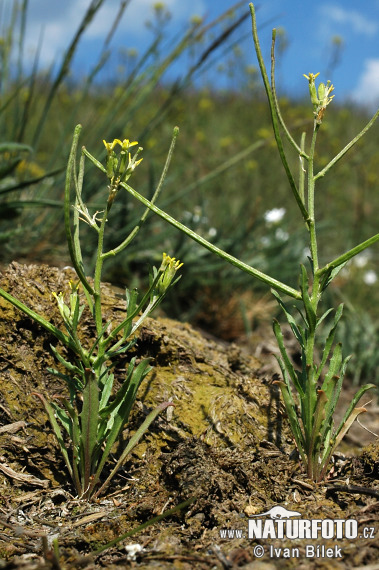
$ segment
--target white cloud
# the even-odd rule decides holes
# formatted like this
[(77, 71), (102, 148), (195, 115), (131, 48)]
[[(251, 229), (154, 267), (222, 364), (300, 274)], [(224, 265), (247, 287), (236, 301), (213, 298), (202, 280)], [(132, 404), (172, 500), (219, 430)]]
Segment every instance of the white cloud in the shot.
[(331, 5), (322, 5), (321, 8), (322, 15), (324, 20), (322, 24), (325, 26), (327, 20), (329, 24), (338, 24), (346, 26), (353, 30), (353, 32), (367, 36), (374, 36), (378, 30), (379, 26), (378, 22), (371, 20), (363, 15), (360, 11), (354, 10), (349, 10), (336, 5)]
[(370, 107), (378, 105), (379, 101), (379, 59), (367, 59), (364, 63), (364, 69), (362, 74), (359, 79), (357, 87), (354, 90), (352, 94), (352, 99), (358, 103)]

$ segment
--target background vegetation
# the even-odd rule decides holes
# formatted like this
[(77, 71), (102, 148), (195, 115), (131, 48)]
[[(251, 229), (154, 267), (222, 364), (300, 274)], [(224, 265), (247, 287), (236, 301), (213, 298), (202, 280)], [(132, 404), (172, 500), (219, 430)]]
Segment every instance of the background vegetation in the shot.
[[(110, 84), (99, 84), (98, 78), (108, 59), (109, 36), (97, 66), (80, 82), (71, 75), (71, 65), (78, 41), (93, 17), (97, 2), (92, 2), (56, 72), (39, 70), (37, 58), (33, 70), (24, 70), (22, 45), (27, 17), (27, 1), (15, 2), (12, 22), (1, 26), (0, 75), (0, 261), (44, 262), (60, 266), (70, 264), (65, 244), (63, 218), (64, 171), (75, 124), (83, 124), (82, 142), (95, 157), (106, 157), (102, 139), (129, 138), (144, 146), (144, 161), (133, 177), (133, 186), (146, 196), (153, 195), (175, 125), (181, 127), (178, 143), (159, 206), (239, 258), (295, 287), (299, 264), (307, 257), (305, 232), (291, 196), (273, 140), (267, 105), (255, 68), (249, 67), (238, 45), (239, 25), (245, 16), (238, 11), (241, 4), (215, 22), (192, 21), (171, 46), (165, 44), (164, 31), (169, 19), (162, 5), (157, 4), (152, 29), (152, 44), (139, 56), (131, 48), (120, 54), (119, 74)], [(148, 274), (147, 267), (160, 262), (162, 250), (184, 261), (183, 278), (163, 308), (169, 316), (193, 322), (228, 340), (251, 334), (264, 322), (271, 322), (275, 309), (265, 286), (220, 261), (156, 217), (151, 215), (137, 238), (118, 261), (105, 267), (105, 278), (118, 285), (146, 287), (140, 276)], [(377, 133), (375, 127), (318, 187), (317, 214), (322, 223), (320, 236), (321, 264), (377, 232), (379, 150), (376, 143)], [(378, 330), (379, 298), (377, 279), (379, 248), (373, 248), (346, 267), (329, 294), (347, 306), (342, 336), (345, 349), (356, 354), (350, 369), (355, 382), (379, 382)], [(318, 167), (327, 163), (368, 121), (363, 109), (338, 105), (338, 94), (323, 124), (320, 136)], [(304, 79), (304, 101), (282, 97), (280, 102), (285, 121), (300, 132), (312, 128), (312, 111), (308, 102), (308, 85)], [(116, 206), (105, 249), (119, 242), (142, 209), (126, 195)], [(95, 209), (105, 188), (101, 186), (95, 167), (86, 173), (86, 199)], [(207, 85), (207, 70), (216, 68), (227, 77), (231, 89), (217, 92)], [(181, 57), (188, 63), (178, 79), (167, 81), (165, 73)], [(94, 261), (90, 232), (84, 253), (89, 268)], [(267, 213), (276, 208), (283, 217), (279, 222)], [(293, 156), (293, 168), (298, 170), (298, 157)]]

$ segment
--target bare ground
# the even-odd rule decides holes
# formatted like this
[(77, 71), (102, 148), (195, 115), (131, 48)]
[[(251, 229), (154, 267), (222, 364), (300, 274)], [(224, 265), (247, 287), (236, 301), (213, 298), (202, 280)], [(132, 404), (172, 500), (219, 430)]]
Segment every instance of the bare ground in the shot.
[[(356, 426), (335, 458), (326, 482), (316, 484), (306, 478), (298, 462), (278, 393), (272, 382), (275, 372), (268, 354), (269, 339), (259, 339), (261, 359), (253, 357), (254, 345), (247, 351), (232, 344), (210, 340), (188, 325), (165, 319), (149, 319), (141, 331), (136, 349), (138, 357), (151, 356), (154, 360), (154, 370), (141, 388), (130, 426), (130, 432), (136, 429), (148, 412), (160, 402), (171, 399), (176, 405), (159, 418), (110, 486), (105, 496), (92, 504), (76, 499), (45, 414), (32, 392), (38, 390), (50, 397), (66, 389), (45, 369), (56, 365), (49, 347), (57, 341), (0, 297), (0, 568), (12, 569), (125, 568), (221, 569), (226, 568), (264, 569), (279, 568), (378, 568), (379, 538), (379, 445), (376, 437)], [(248, 518), (267, 511), (276, 504), (299, 513), (302, 519), (353, 519), (359, 522), (357, 539), (247, 539)], [(67, 291), (71, 270), (60, 270), (46, 266), (23, 266), (13, 262), (1, 276), (1, 286), (61, 327), (61, 321), (51, 291)], [(97, 549), (188, 499), (195, 499), (190, 505), (99, 554), (93, 554)], [(124, 302), (110, 287), (104, 286), (107, 319), (117, 323), (122, 317)], [(373, 403), (364, 423), (374, 432), (378, 425), (377, 406)], [(83, 320), (82, 338), (93, 336), (93, 326), (88, 315)], [(127, 362), (124, 357), (116, 366), (116, 379), (122, 383)], [(322, 548), (341, 548), (341, 556), (321, 557)], [(219, 531), (240, 529), (245, 537), (225, 538)], [(264, 556), (259, 559), (257, 546), (264, 549)], [(315, 549), (313, 558), (306, 549), (313, 545)], [(53, 551), (53, 539), (58, 543), (59, 551)]]

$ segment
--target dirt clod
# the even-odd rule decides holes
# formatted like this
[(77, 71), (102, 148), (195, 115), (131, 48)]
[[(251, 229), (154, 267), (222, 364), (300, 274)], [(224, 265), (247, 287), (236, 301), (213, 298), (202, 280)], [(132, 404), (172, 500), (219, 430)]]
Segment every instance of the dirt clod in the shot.
[[(76, 498), (43, 409), (32, 393), (37, 390), (49, 398), (66, 390), (65, 384), (46, 370), (57, 366), (49, 345), (65, 352), (47, 332), (0, 297), (0, 568), (29, 570), (69, 568), (210, 569), (240, 568), (255, 570), (277, 568), (354, 568), (373, 564), (379, 558), (378, 441), (351, 456), (345, 452), (336, 456), (327, 481), (317, 485), (306, 478), (293, 452), (294, 447), (280, 400), (265, 362), (261, 362), (240, 347), (210, 340), (188, 325), (167, 319), (148, 319), (140, 332), (134, 354), (139, 358), (151, 356), (154, 369), (141, 388), (128, 430), (123, 434), (125, 442), (154, 406), (169, 399), (175, 404), (157, 420), (103, 496), (97, 502), (87, 503)], [(67, 293), (73, 270), (13, 263), (0, 276), (0, 286), (61, 328), (62, 322), (51, 291)], [(301, 519), (352, 519), (358, 522), (358, 538), (321, 538), (311, 540), (268, 537), (247, 539), (248, 519), (266, 512), (277, 505), (302, 513)], [(195, 498), (190, 505), (96, 556), (95, 550), (184, 501)], [(105, 318), (115, 324), (121, 321), (126, 304), (109, 286), (104, 285)], [(342, 557), (306, 556), (309, 543), (318, 549), (341, 547)], [(94, 329), (90, 314), (84, 312), (81, 333), (83, 342), (93, 339)], [(122, 357), (115, 367), (115, 382), (122, 383), (130, 354)], [(255, 546), (263, 547), (264, 555), (259, 559)], [(241, 534), (228, 534), (232, 529), (241, 530)]]

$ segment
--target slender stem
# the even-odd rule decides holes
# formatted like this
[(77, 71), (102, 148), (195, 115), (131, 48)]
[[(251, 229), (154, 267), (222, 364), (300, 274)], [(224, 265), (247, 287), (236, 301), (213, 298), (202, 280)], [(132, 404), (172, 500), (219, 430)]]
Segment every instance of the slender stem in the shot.
[(373, 124), (379, 115), (379, 109), (368, 123), (357, 136), (340, 151), (320, 172), (315, 176), (315, 180), (324, 176), (330, 168), (340, 160), (352, 147), (369, 129)]
[(276, 94), (275, 75), (275, 51), (276, 29), (272, 29), (272, 34), (271, 57), (271, 88), (276, 114), (280, 124), (288, 140), (301, 157), (308, 158), (308, 156), (304, 150), (304, 146), (300, 147), (296, 142), (290, 133), (285, 123), (280, 110), (278, 99)]
[(318, 276), (321, 276), (331, 270), (345, 263), (355, 256), (375, 243), (379, 241), (379, 233), (366, 240), (352, 249), (330, 262), (322, 268), (318, 270)]
[(178, 221), (162, 210), (145, 198), (130, 186), (125, 183), (119, 184), (123, 187), (132, 195), (169, 223), (190, 237), (195, 241), (228, 262), (249, 274), (259, 279), (278, 291), (285, 293), (295, 299), (301, 300), (301, 294), (295, 289), (283, 283), (248, 265), (209, 242), (195, 232)]
[[(102, 324), (101, 294), (101, 281), (103, 262), (104, 261), (103, 250), (105, 226), (108, 218), (108, 215), (112, 205), (114, 197), (110, 193), (99, 229), (95, 270), (94, 275), (94, 313), (97, 335), (101, 334), (103, 325)], [(103, 343), (99, 342), (99, 350)]]
[[(154, 204), (158, 198), (164, 183), (173, 154), (176, 142), (179, 132), (179, 128), (175, 127), (174, 129), (170, 147), (162, 173), (157, 187), (151, 199), (151, 203)], [(117, 254), (123, 250), (134, 238), (147, 218), (150, 209), (147, 207), (143, 213), (138, 223), (130, 233), (120, 245), (113, 249), (103, 254), (103, 259), (113, 256)]]
[(315, 221), (314, 191), (315, 187), (314, 168), (314, 157), (315, 147), (319, 125), (315, 122), (308, 162), (308, 209), (310, 221), (308, 225), (310, 237), (310, 248), (314, 273), (316, 273), (318, 269), (318, 254)]
[(303, 160), (305, 156), (303, 152), (305, 147), (305, 140), (306, 134), (304, 131), (301, 136), (301, 141), (300, 146), (301, 152), (299, 156), (300, 165), (299, 174), (299, 194), (301, 199), (305, 204), (305, 189), (304, 191), (305, 183), (305, 173), (306, 171), (303, 164)]
[(254, 3), (249, 3), (252, 19), (252, 30), (255, 47), (259, 65), (269, 104), (272, 123), (275, 137), (281, 160), (283, 165), (292, 191), (304, 219), (307, 224), (309, 223), (309, 216), (304, 204), (301, 199), (293, 176), (286, 158), (280, 133), (278, 120), (274, 101), (274, 97), (272, 92), (260, 47), (257, 30)]
[[(314, 447), (313, 443), (314, 417), (317, 401), (317, 395), (314, 365), (315, 337), (316, 328), (309, 321), (308, 326), (308, 337), (306, 343), (306, 362), (307, 374), (306, 397), (306, 408), (305, 412), (306, 420), (305, 432), (307, 461), (307, 471), (309, 479), (314, 477)], [(310, 218), (309, 229), (310, 247), (313, 270), (313, 278), (311, 298), (310, 299), (313, 310), (317, 317), (317, 310), (319, 299), (319, 277), (317, 273), (318, 269), (318, 251), (315, 216), (315, 189), (314, 166), (314, 159), (317, 136), (320, 125), (314, 121), (314, 127), (308, 161), (308, 178), (307, 182), (308, 202), (308, 210)]]
[[(78, 244), (74, 240), (71, 229), (70, 216), (71, 202), (70, 197), (70, 193), (72, 177), (77, 175), (75, 173), (75, 159), (77, 147), (82, 126), (78, 124), (75, 129), (71, 150), (68, 162), (65, 187), (64, 215), (66, 236), (70, 255), (73, 265), (79, 277), (81, 282), (90, 294), (93, 294), (93, 290), (86, 278), (83, 268), (83, 264), (81, 260), (80, 247), (77, 250)], [(79, 182), (75, 179), (76, 184)]]

